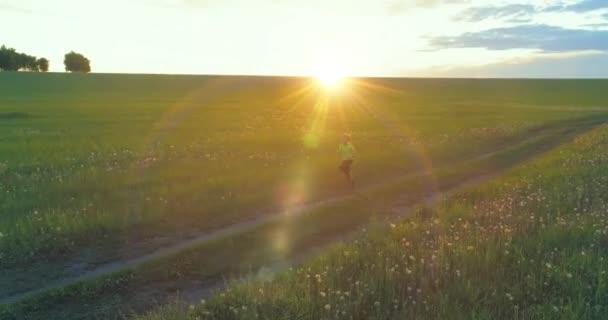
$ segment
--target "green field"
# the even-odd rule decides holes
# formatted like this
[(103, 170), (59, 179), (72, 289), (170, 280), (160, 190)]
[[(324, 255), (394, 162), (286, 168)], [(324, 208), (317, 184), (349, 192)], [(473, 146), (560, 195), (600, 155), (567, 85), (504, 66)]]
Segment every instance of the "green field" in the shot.
[(423, 212), (418, 217), (388, 225), (373, 225), (352, 242), (339, 245), (311, 261), (282, 273), (274, 281), (258, 280), (235, 284), (211, 299), (186, 306), (175, 304), (161, 308), (140, 319), (145, 320), (166, 319), (491, 319), (605, 319), (608, 312), (608, 194), (605, 189), (608, 184), (608, 128), (604, 127), (585, 135), (539, 159), (517, 168), (504, 177), (458, 194)]
[[(39, 318), (108, 318), (148, 310), (158, 301), (170, 301), (176, 292), (191, 292), (231, 276), (248, 274), (264, 266), (287, 262), (331, 244), (372, 221), (381, 221), (406, 208), (480, 178), (499, 174), (608, 121), (607, 80), (352, 79), (338, 92), (327, 91), (308, 78), (132, 75), (103, 75), (0, 73), (0, 292), (0, 315), (8, 319)], [(245, 306), (270, 318), (301, 317), (316, 319), (325, 306), (313, 298), (304, 304), (295, 304), (296, 298), (310, 295), (301, 279), (289, 273), (267, 284), (274, 294)], [(573, 206), (571, 197), (558, 197), (574, 187), (565, 180), (549, 180), (552, 175), (558, 176), (557, 162), (577, 154), (569, 148), (567, 154), (547, 158), (544, 169), (516, 169), (536, 179), (534, 183), (550, 188), (555, 197), (537, 216), (552, 216), (553, 208)], [(457, 210), (472, 224), (478, 216), (469, 208), (499, 201), (501, 195), (521, 192), (509, 183), (505, 190), (482, 188), (466, 201), (456, 196), (431, 213), (448, 216)], [(338, 172), (337, 143), (344, 132), (352, 133), (358, 153), (355, 165), (356, 191), (350, 189)], [(378, 237), (360, 254), (360, 260), (339, 262), (370, 283), (388, 275), (381, 272), (369, 272), (359, 264), (374, 261), (373, 250), (390, 253), (395, 247), (390, 238)], [(225, 317), (233, 299), (255, 300), (253, 283), (230, 289), (237, 294), (215, 298), (209, 308), (217, 317)], [(426, 304), (449, 303), (449, 307), (427, 317), (455, 312), (468, 319), (462, 308), (487, 292), (481, 285), (472, 285), (471, 299), (450, 305), (451, 294), (429, 296)], [(496, 254), (490, 241), (484, 250), (495, 253), (496, 261), (476, 261), (458, 256), (463, 272), (482, 272), (476, 268), (519, 269)], [(282, 217), (184, 247), (178, 245), (203, 235), (271, 216)], [(599, 172), (606, 172), (601, 163), (575, 171), (574, 162), (571, 174), (585, 188)], [(417, 238), (422, 222), (412, 229), (406, 223), (389, 232)], [(165, 254), (130, 264), (124, 263), (175, 246)], [(475, 228), (471, 235), (471, 246), (478, 246), (484, 234)], [(534, 235), (524, 234), (521, 255), (529, 254), (523, 243), (537, 244)], [(400, 307), (394, 310), (424, 317), (419, 308)], [(349, 307), (369, 311), (366, 300), (354, 300)], [(478, 315), (483, 318), (495, 301), (487, 298)], [(342, 308), (355, 318), (369, 318), (372, 314)], [(513, 229), (526, 226), (513, 208)], [(399, 285), (377, 289), (391, 298)], [(375, 318), (400, 317), (403, 313), (380, 313)], [(459, 282), (445, 281), (450, 290), (460, 290)], [(578, 160), (598, 155), (585, 149)], [(501, 309), (497, 317), (512, 318), (512, 314)], [(596, 191), (591, 200), (602, 201), (602, 192)], [(331, 275), (337, 283), (353, 282)], [(334, 252), (318, 259), (337, 259)], [(603, 142), (599, 133), (588, 140)], [(310, 268), (327, 265), (315, 260)], [(535, 177), (547, 174), (547, 182)], [(439, 240), (427, 246), (443, 246)], [(286, 214), (301, 209), (305, 214)], [(84, 276), (83, 281), (64, 281)], [(446, 250), (446, 259), (456, 259)], [(204, 312), (198, 305), (193, 312)]]

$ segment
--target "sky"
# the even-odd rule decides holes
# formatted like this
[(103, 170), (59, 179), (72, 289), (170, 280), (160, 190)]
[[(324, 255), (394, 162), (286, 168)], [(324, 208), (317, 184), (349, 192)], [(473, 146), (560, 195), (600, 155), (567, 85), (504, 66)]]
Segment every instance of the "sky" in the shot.
[(314, 0), (0, 0), (0, 43), (32, 55), (49, 58), (51, 71), (63, 71), (63, 54), (73, 50), (90, 58), (93, 72), (128, 73), (214, 74), (313, 75), (329, 70), (347, 76), (509, 77), (608, 77), (608, 0)]

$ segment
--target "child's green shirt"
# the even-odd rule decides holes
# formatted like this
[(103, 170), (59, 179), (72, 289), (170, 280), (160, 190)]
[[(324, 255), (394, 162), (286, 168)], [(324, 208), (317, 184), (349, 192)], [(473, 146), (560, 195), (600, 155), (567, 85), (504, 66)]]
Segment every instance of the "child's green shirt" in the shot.
[(354, 147), (350, 142), (345, 144), (341, 143), (338, 148), (338, 152), (343, 160), (353, 160), (355, 151)]

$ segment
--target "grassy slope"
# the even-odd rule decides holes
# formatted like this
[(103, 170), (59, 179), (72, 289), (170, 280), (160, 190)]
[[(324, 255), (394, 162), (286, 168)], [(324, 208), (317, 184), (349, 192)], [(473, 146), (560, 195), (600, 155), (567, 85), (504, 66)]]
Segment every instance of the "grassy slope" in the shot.
[[(310, 201), (334, 194), (343, 185), (336, 180), (334, 151), (339, 135), (345, 131), (354, 132), (356, 145), (361, 152), (357, 173), (360, 184), (367, 184), (415, 167), (419, 153), (435, 161), (489, 148), (514, 136), (527, 134), (525, 129), (548, 122), (594, 113), (605, 99), (603, 81), (413, 80), (367, 80), (374, 85), (353, 85), (353, 95), (329, 98), (330, 108), (315, 107), (321, 95), (315, 87), (300, 96), (291, 95), (309, 84), (307, 80), (276, 78), (38, 74), (4, 74), (0, 75), (0, 155), (0, 174), (3, 182), (0, 186), (0, 250), (3, 265), (67, 255), (87, 248), (105, 257), (131, 255), (129, 250), (115, 251), (141, 239), (155, 238), (160, 241), (175, 234), (192, 235), (204, 229), (228, 224), (267, 209), (280, 208), (289, 193), (304, 194), (298, 201)], [(397, 133), (406, 134), (409, 147), (405, 151)]]
[(336, 246), (331, 251), (280, 275), (273, 281), (258, 280), (236, 284), (204, 303), (193, 305), (187, 311), (175, 305), (154, 312), (140, 319), (402, 319), (603, 319), (608, 312), (608, 195), (605, 191), (608, 181), (608, 128), (604, 126), (580, 137), (545, 156), (515, 169), (508, 175), (452, 197), (433, 208), (422, 211), (420, 216), (389, 226), (373, 225), (355, 241)]

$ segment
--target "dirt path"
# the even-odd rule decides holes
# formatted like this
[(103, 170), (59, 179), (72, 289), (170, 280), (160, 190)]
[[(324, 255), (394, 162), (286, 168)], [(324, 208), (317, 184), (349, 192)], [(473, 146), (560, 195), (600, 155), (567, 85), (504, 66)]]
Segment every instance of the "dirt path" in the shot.
[[(423, 206), (432, 204), (440, 201), (445, 198), (484, 182), (489, 181), (502, 174), (505, 170), (490, 174), (472, 178), (461, 183), (443, 192), (439, 192), (426, 199), (426, 201), (404, 206), (394, 206), (392, 215), (386, 217), (385, 223), (391, 223), (410, 216)], [(283, 271), (292, 266), (297, 265), (305, 261), (311, 257), (322, 252), (329, 247), (339, 241), (348, 241), (353, 239), (360, 235), (360, 230), (355, 230), (346, 234), (339, 234), (326, 240), (322, 245), (308, 248), (305, 251), (299, 252), (288, 259), (283, 261), (277, 262), (264, 266), (265, 272), (271, 273), (275, 273)], [(197, 303), (202, 299), (210, 297), (213, 293), (226, 287), (228, 283), (223, 277), (217, 277), (214, 279), (208, 279), (205, 285), (201, 285), (197, 283), (191, 286), (181, 288), (180, 292), (166, 299), (169, 301), (174, 301), (178, 300), (185, 303)], [(243, 281), (252, 280), (258, 277), (256, 273), (251, 273), (246, 276), (233, 281)]]
[[(0, 304), (10, 304), (52, 289), (64, 287), (77, 283), (94, 279), (101, 276), (115, 273), (130, 268), (135, 268), (143, 264), (154, 260), (173, 255), (180, 252), (206, 243), (231, 237), (257, 228), (261, 226), (285, 219), (284, 212), (271, 212), (258, 217), (209, 232), (183, 242), (160, 248), (151, 253), (130, 259), (120, 260), (100, 265), (91, 270), (84, 273), (67, 277), (51, 282), (40, 288), (7, 296), (0, 299)], [(592, 121), (588, 120), (580, 122), (575, 122), (556, 127), (550, 127), (539, 131), (527, 139), (478, 155), (473, 156), (460, 162), (447, 164), (433, 169), (439, 169), (459, 164), (483, 160), (510, 149), (514, 149), (520, 146), (528, 144), (542, 136), (553, 138), (552, 143), (539, 146), (528, 158), (543, 152), (579, 134), (604, 123), (598, 120)], [(356, 193), (329, 198), (311, 204), (294, 207), (289, 212), (289, 217), (292, 219), (316, 208), (348, 200), (379, 186), (400, 180), (425, 175), (421, 172), (413, 172), (379, 184), (367, 186)], [(486, 180), (503, 170), (499, 170), (482, 176), (467, 180), (450, 188), (436, 193), (430, 201), (446, 196), (463, 188)], [(409, 205), (400, 207), (398, 203), (395, 207), (395, 217), (407, 215), (420, 204)], [(190, 292), (199, 291), (207, 292), (217, 285), (211, 285), (206, 288), (191, 289)], [(343, 239), (344, 235), (336, 235), (335, 239)], [(297, 256), (310, 256), (305, 253), (301, 253)], [(189, 292), (186, 288), (185, 293)]]

